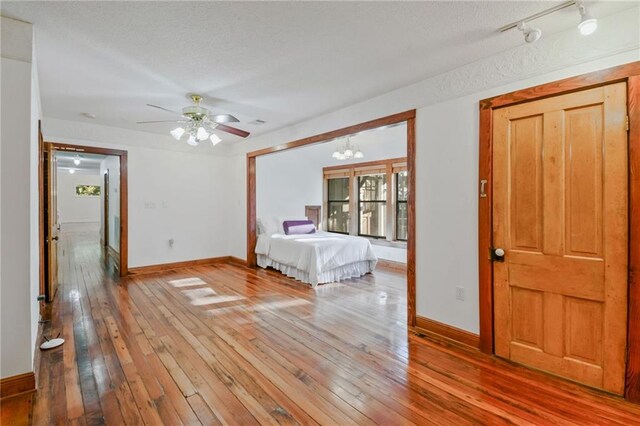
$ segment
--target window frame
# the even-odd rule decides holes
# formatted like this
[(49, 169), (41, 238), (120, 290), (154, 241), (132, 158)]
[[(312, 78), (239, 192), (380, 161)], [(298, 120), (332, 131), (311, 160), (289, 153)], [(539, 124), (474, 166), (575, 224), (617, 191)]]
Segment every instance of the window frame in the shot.
[[(403, 239), (398, 237), (399, 221), (400, 214), (399, 213), (401, 204), (404, 204), (406, 206), (407, 214), (407, 220), (408, 218), (408, 196), (405, 200), (400, 200), (399, 195), (399, 174), (405, 172), (407, 173), (407, 196), (408, 194), (408, 171), (397, 171), (393, 172), (395, 183), (394, 187), (395, 189), (395, 206), (394, 229), (394, 239), (397, 241), (407, 242), (409, 238)], [(407, 237), (408, 235), (408, 222), (407, 224)]]
[[(346, 235), (346, 233), (328, 230), (329, 206), (329, 201), (328, 180), (336, 178), (349, 178), (349, 230), (348, 235), (360, 236), (371, 240), (373, 244), (393, 246), (402, 248), (407, 247), (408, 240), (400, 240), (396, 238), (397, 232), (397, 196), (396, 192), (397, 180), (397, 173), (401, 171), (407, 171), (407, 156), (376, 161), (342, 164), (323, 168), (323, 178), (324, 208), (326, 212), (323, 216), (323, 222), (327, 223), (325, 231), (334, 232)], [(386, 216), (384, 232), (385, 237), (371, 235), (360, 234), (360, 196), (358, 188), (358, 177), (366, 174), (385, 174), (387, 187), (386, 196)], [(367, 203), (376, 201), (363, 201)]]
[[(326, 203), (327, 207), (326, 209), (327, 213), (326, 218), (327, 222), (327, 232), (337, 233), (339, 234), (348, 235), (350, 234), (351, 218), (351, 193), (350, 195), (351, 181), (348, 176), (336, 176), (332, 177), (325, 178), (326, 183)], [(346, 203), (349, 209), (348, 211), (347, 232), (337, 231), (329, 229), (329, 216), (331, 212), (330, 207), (332, 203), (337, 203), (344, 204)], [(330, 199), (329, 181), (333, 179), (347, 179), (347, 185), (349, 193), (349, 198), (346, 200), (334, 200)]]
[[(380, 173), (362, 174), (355, 176), (356, 180), (356, 185), (358, 197), (357, 198), (357, 211), (358, 221), (357, 236), (359, 236), (381, 240), (385, 240), (388, 238), (387, 231), (389, 219), (387, 216), (385, 219), (385, 223), (383, 231), (384, 235), (379, 235), (365, 234), (361, 233), (361, 206), (365, 203), (383, 203), (386, 211), (388, 200), (388, 190), (389, 180), (386, 172), (384, 173)], [(387, 192), (384, 200), (362, 200), (360, 197), (360, 178), (368, 176), (380, 176), (380, 175), (384, 176), (387, 187), (385, 191)]]

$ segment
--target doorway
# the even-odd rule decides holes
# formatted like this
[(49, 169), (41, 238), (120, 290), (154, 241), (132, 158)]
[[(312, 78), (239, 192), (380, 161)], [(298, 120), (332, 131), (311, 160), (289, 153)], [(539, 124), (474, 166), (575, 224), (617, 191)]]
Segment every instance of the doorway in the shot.
[(625, 396), (629, 400), (640, 403), (640, 305), (640, 281), (637, 273), (640, 263), (640, 145), (640, 61), (617, 67), (530, 88), (484, 100), (480, 104), (480, 201), (479, 205), (480, 325), (481, 350), (594, 387)]
[[(127, 152), (119, 150), (46, 142), (41, 139), (40, 175), (42, 179), (40, 187), (41, 250), (42, 260), (41, 286), (46, 302), (51, 302), (55, 297), (58, 284), (58, 272), (59, 257), (64, 254), (59, 246), (61, 232), (65, 228), (71, 232), (75, 229), (85, 232), (95, 233), (95, 238), (107, 244), (104, 252), (112, 258), (120, 276), (126, 275), (128, 271), (127, 182)], [(116, 183), (106, 176), (118, 176)]]
[[(287, 151), (305, 146), (326, 143), (341, 138), (367, 131), (405, 123), (406, 137), (406, 173), (406, 203), (401, 206), (401, 212), (406, 218), (406, 274), (407, 288), (406, 292), (407, 320), (407, 325), (413, 328), (416, 324), (416, 282), (415, 225), (416, 221), (415, 206), (416, 181), (415, 176), (415, 130), (416, 110), (407, 111), (309, 137), (284, 144), (247, 153), (247, 265), (254, 268), (259, 264), (255, 250), (258, 239), (257, 194), (257, 160), (264, 156)], [(393, 173), (393, 162), (388, 162), (391, 168)], [(392, 204), (386, 206), (391, 208)]]

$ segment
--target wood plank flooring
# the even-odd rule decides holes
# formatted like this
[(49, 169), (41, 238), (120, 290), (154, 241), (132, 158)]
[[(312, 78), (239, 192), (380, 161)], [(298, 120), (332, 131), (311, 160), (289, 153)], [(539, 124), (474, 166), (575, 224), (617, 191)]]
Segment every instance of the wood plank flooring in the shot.
[(466, 349), (421, 338), (406, 331), (405, 278), (395, 271), (377, 270), (375, 274), (340, 284), (323, 285), (314, 290), (272, 271), (254, 270), (228, 263), (118, 279), (102, 261), (96, 230), (62, 229), (60, 289), (44, 334), (52, 337), (59, 333), (67, 340), (62, 348), (42, 353), (38, 390), (33, 406), (33, 424), (147, 424), (188, 425), (249, 424), (405, 425), (536, 424), (640, 424), (640, 408), (621, 399)]

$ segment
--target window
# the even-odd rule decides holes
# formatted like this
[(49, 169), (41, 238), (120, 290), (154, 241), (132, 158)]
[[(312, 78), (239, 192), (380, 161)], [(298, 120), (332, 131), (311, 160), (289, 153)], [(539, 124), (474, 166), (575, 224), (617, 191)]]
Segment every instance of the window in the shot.
[(362, 236), (377, 240), (375, 244), (399, 247), (405, 247), (408, 239), (408, 174), (406, 157), (331, 166), (323, 168), (323, 183), (325, 190), (322, 229), (332, 232)]
[(386, 222), (387, 188), (387, 181), (386, 174), (358, 175), (358, 187), (359, 225), (358, 234), (360, 235), (381, 238), (386, 238)]
[(350, 215), (349, 202), (349, 177), (329, 178), (327, 184), (328, 192), (327, 203), (328, 212), (327, 231), (334, 232), (349, 234)]
[(395, 222), (396, 238), (398, 240), (406, 241), (408, 233), (408, 216), (407, 207), (408, 185), (408, 171), (403, 171), (396, 173), (396, 218)]

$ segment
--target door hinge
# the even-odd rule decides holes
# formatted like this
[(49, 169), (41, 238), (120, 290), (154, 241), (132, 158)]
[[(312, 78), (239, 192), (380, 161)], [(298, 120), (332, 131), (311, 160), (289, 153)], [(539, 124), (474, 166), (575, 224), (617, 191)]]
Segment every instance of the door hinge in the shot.
[(626, 131), (628, 132), (630, 129), (630, 120), (628, 114), (626, 117)]

